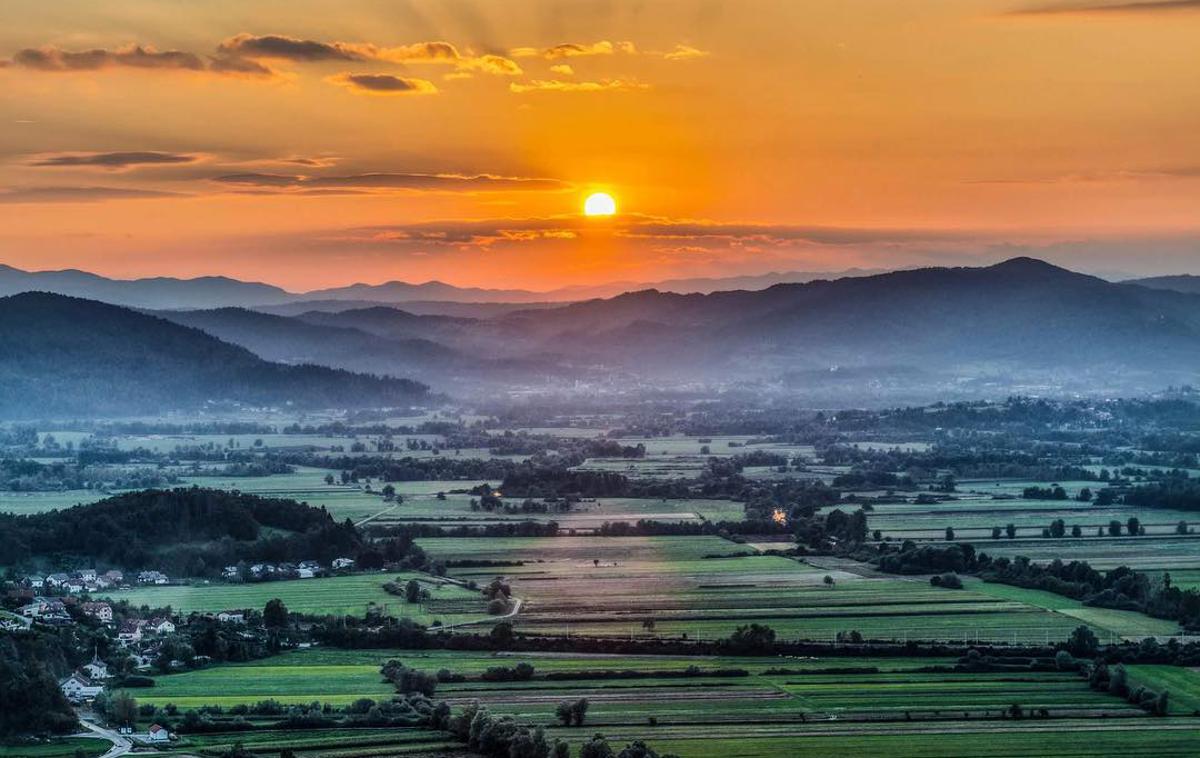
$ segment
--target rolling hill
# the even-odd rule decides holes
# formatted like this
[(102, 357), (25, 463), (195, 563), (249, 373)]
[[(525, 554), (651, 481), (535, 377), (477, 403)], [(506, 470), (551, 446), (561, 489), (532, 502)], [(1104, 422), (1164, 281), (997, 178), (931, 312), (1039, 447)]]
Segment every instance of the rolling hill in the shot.
[(200, 331), (121, 307), (49, 293), (25, 293), (0, 299), (0, 417), (101, 416), (195, 407), (210, 402), (231, 401), (256, 405), (291, 405), (310, 407), (406, 406), (427, 399), (428, 387), (410, 380), (382, 378), (313, 365), (289, 366), (267, 361), (247, 350), (224, 342)]

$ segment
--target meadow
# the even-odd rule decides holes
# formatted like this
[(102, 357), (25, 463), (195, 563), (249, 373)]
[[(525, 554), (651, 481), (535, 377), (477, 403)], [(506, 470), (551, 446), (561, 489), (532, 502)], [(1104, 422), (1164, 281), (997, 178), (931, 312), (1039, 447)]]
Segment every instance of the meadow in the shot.
[[(142, 587), (110, 592), (102, 596), (115, 601), (127, 601), (135, 606), (170, 607), (178, 613), (207, 612), (235, 609), (262, 609), (270, 599), (279, 598), (291, 611), (311, 615), (346, 615), (363, 616), (369, 609), (377, 609), (389, 615), (406, 618), (427, 625), (437, 621), (447, 624), (486, 619), (486, 610), (479, 594), (450, 582), (440, 581), (423, 574), (378, 572), (321, 578), (233, 584), (220, 583)], [(406, 603), (404, 598), (386, 593), (383, 583), (394, 581), (402, 585), (414, 577), (433, 597), (418, 604)]]

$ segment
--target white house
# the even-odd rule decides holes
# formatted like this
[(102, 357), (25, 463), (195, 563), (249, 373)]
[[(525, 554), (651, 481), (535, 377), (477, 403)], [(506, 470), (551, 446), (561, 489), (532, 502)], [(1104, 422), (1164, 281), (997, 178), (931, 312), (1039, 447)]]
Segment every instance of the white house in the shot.
[(169, 618), (163, 617), (158, 617), (150, 620), (146, 626), (148, 630), (158, 634), (170, 634), (176, 632), (176, 626)]
[(59, 683), (60, 688), (64, 696), (72, 702), (79, 703), (93, 699), (103, 691), (104, 685), (94, 683), (87, 677), (80, 672), (76, 672)]
[(45, 584), (45, 580), (43, 577), (36, 575), (32, 575), (25, 578), (28, 586), (34, 589), (39, 589), (43, 588)]
[(113, 614), (111, 606), (105, 602), (84, 602), (81, 607), (84, 613), (89, 616), (95, 618), (103, 623), (107, 624), (113, 622)]
[(154, 743), (160, 743), (169, 741), (170, 737), (169, 731), (161, 725), (154, 724), (150, 726), (147, 735), (148, 741)]
[(66, 583), (70, 578), (66, 573), (54, 573), (49, 575), (45, 579), (45, 585), (52, 587), (60, 586)]
[(336, 570), (353, 568), (355, 564), (353, 559), (343, 557), (341, 558), (337, 558), (332, 561), (332, 568)]
[(316, 576), (316, 572), (313, 569), (305, 567), (301, 567), (296, 569), (296, 574), (299, 579), (313, 578)]
[(222, 622), (240, 624), (245, 624), (245, 614), (241, 611), (223, 611), (217, 614), (217, 619)]
[(77, 572), (78, 578), (86, 582), (89, 581), (94, 581), (98, 575), (94, 569), (82, 569)]
[(140, 641), (143, 636), (142, 629), (146, 622), (140, 620), (129, 619), (122, 623), (118, 633), (118, 640), (126, 644)]

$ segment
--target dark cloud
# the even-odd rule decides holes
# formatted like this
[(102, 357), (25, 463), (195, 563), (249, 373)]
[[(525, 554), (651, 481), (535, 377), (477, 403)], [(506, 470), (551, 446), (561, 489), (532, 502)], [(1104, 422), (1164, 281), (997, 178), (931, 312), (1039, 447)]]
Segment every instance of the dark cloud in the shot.
[(72, 187), (68, 185), (57, 187), (21, 187), (0, 189), (0, 204), (35, 203), (84, 203), (110, 200), (179, 197), (185, 196), (178, 193), (139, 189), (95, 186)]
[(39, 156), (28, 165), (42, 167), (76, 167), (81, 166), (111, 168), (123, 168), (139, 165), (170, 165), (191, 163), (200, 159), (197, 155), (150, 151), (131, 151), (125, 152), (81, 153), (65, 153)]
[(255, 187), (269, 189), (295, 189), (306, 190), (329, 189), (363, 190), (378, 189), (400, 189), (434, 191), (470, 191), (559, 190), (569, 188), (567, 184), (555, 179), (532, 177), (514, 177), (485, 174), (470, 175), (443, 173), (438, 174), (378, 172), (339, 176), (308, 176), (260, 173), (244, 173), (215, 177), (215, 181), (242, 187)]
[(88, 71), (120, 66), (149, 69), (183, 70), (196, 71), (205, 69), (205, 63), (197, 56), (189, 52), (173, 50), (159, 51), (149, 46), (135, 45), (114, 50), (96, 49), (74, 52), (50, 46), (39, 48), (28, 48), (20, 50), (13, 56), (13, 63), (28, 68), (44, 71)]
[(222, 42), (218, 49), (223, 53), (238, 56), (275, 58), (297, 61), (326, 61), (330, 60), (351, 61), (367, 60), (367, 56), (352, 46), (337, 42), (328, 43), (305, 39), (300, 39), (277, 35), (265, 35), (259, 36), (243, 33)]
[(329, 79), (333, 83), (359, 93), (381, 95), (410, 95), (437, 94), (437, 87), (431, 82), (420, 79), (403, 77), (387, 74), (357, 73), (345, 73)]
[(52, 46), (21, 49), (13, 56), (12, 64), (29, 69), (46, 72), (70, 72), (93, 71), (122, 67), (144, 69), (175, 71), (208, 72), (222, 74), (256, 76), (274, 76), (272, 70), (258, 62), (225, 54), (211, 57), (206, 61), (199, 56), (190, 52), (174, 50), (160, 51), (150, 46), (133, 45), (112, 50), (101, 48), (79, 51), (70, 51)]
[(1045, 4), (1027, 7), (1011, 11), (1006, 15), (1021, 16), (1139, 14), (1174, 13), (1184, 11), (1200, 11), (1200, 0), (1146, 0), (1142, 2), (1084, 2)]

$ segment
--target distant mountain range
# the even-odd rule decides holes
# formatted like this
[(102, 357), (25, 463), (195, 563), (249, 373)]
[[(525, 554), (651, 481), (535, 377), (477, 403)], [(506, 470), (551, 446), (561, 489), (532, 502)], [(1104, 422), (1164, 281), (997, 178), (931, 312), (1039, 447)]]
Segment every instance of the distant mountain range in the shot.
[(0, 298), (0, 418), (125, 415), (195, 407), (211, 402), (237, 402), (254, 405), (291, 405), (310, 408), (406, 406), (429, 399), (427, 386), (404, 379), (368, 376), (322, 366), (305, 365), (293, 366), (270, 362), (241, 347), (223, 342), (204, 332), (121, 307), (49, 293), (27, 293)]
[(568, 287), (542, 292), (520, 289), (463, 288), (436, 281), (415, 284), (396, 280), (380, 284), (362, 284), (294, 293), (273, 285), (219, 277), (184, 279), (161, 277), (126, 280), (113, 279), (78, 270), (29, 272), (0, 264), (0, 296), (29, 291), (44, 291), (145, 309), (192, 309), (230, 307), (255, 308), (290, 316), (306, 310), (337, 310), (339, 302), (354, 302), (360, 307), (381, 304), (422, 304), (424, 312), (442, 312), (447, 304), (548, 304), (615, 296), (634, 289), (654, 288), (674, 292), (710, 292), (725, 289), (760, 289), (782, 282), (802, 282), (824, 277), (839, 277), (877, 273), (854, 269), (837, 273), (792, 272), (724, 278), (679, 279), (655, 283), (616, 282), (593, 286)]
[(1173, 275), (1130, 280), (1128, 283), (1134, 284), (1155, 289), (1160, 289), (1193, 294), (1200, 294), (1200, 276), (1190, 275)]
[[(49, 295), (25, 295), (0, 300), (0, 357), (0, 375), (0, 409), (20, 407), (21, 392), (37, 390), (63, 407), (88, 408), (91, 401), (109, 407), (122, 397), (193, 398), (223, 395), (248, 400), (347, 403), (332, 377), (307, 364), (418, 379), (451, 394), (555, 388), (573, 391), (660, 391), (680, 387), (748, 387), (820, 397), (835, 403), (1004, 395), (1013, 392), (1114, 394), (1152, 390), (1200, 380), (1200, 294), (1106, 281), (1028, 258), (1018, 258), (988, 267), (915, 269), (876, 275), (773, 285), (763, 290), (681, 294), (651, 289), (566, 304), (481, 309), (474, 315), (433, 315), (353, 301), (345, 308), (317, 307), (286, 315), (239, 308), (142, 312)], [(415, 387), (372, 385), (367, 378), (346, 374), (342, 381), (355, 387), (356, 404), (369, 405)], [(88, 392), (86, 402), (72, 397), (73, 392)]]

